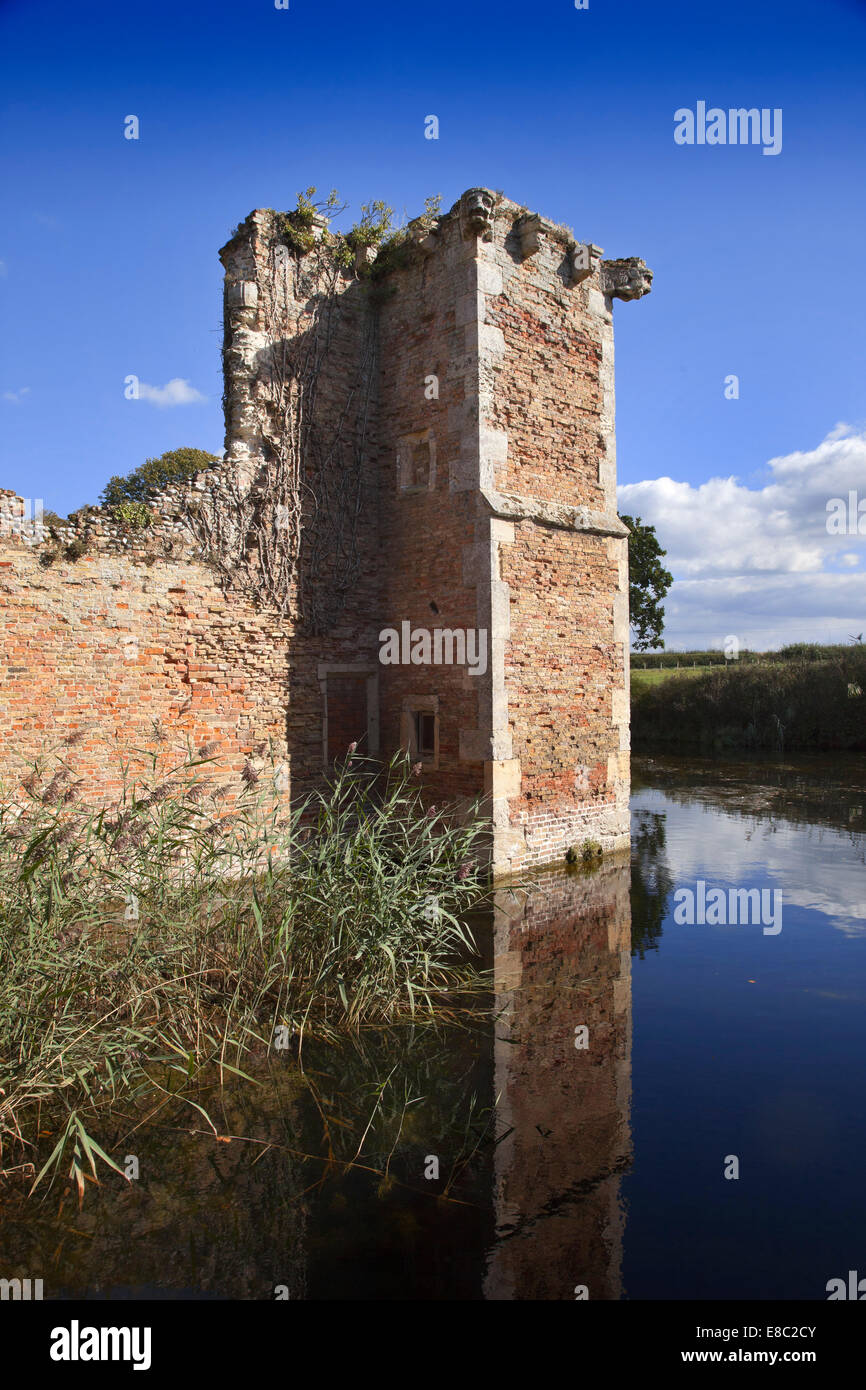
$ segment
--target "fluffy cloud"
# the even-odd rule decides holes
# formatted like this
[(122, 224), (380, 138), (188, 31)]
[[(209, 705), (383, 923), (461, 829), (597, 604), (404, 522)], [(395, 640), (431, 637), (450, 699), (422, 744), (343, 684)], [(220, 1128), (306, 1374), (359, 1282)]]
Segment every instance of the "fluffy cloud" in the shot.
[(174, 378), (161, 387), (150, 385), (144, 382), (139, 382), (138, 393), (140, 399), (149, 401), (160, 407), (170, 407), (204, 402), (208, 398), (192, 387), (188, 379)]
[(4, 391), (2, 394), (2, 399), (13, 403), (18, 403), (30, 392), (30, 388), (26, 386), (16, 391)]
[[(736, 477), (713, 478), (697, 487), (665, 477), (620, 487), (619, 509), (655, 525), (675, 581), (666, 601), (666, 645), (671, 648), (721, 646), (728, 634), (752, 648), (773, 648), (795, 640), (841, 641), (866, 630), (866, 505), (860, 520), (849, 512), (849, 493), (866, 504), (866, 434), (841, 423), (815, 448), (772, 459), (767, 465), (771, 480), (762, 488), (749, 488)], [(849, 521), (845, 533), (828, 533), (828, 503), (837, 498)]]

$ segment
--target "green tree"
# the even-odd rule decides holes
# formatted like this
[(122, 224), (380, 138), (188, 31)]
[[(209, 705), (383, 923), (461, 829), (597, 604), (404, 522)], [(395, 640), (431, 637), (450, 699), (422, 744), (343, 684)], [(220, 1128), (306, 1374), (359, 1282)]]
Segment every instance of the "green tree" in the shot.
[(664, 609), (661, 603), (673, 582), (673, 575), (662, 566), (661, 559), (667, 552), (660, 547), (654, 526), (643, 524), (641, 518), (622, 514), (621, 519), (628, 528), (630, 625), (634, 634), (634, 646), (635, 650), (663, 649)]
[(129, 475), (112, 477), (100, 495), (100, 502), (105, 506), (116, 507), (126, 503), (145, 503), (169, 484), (186, 480), (198, 472), (219, 463), (219, 458), (201, 449), (186, 447), (168, 451), (156, 458), (149, 458)]

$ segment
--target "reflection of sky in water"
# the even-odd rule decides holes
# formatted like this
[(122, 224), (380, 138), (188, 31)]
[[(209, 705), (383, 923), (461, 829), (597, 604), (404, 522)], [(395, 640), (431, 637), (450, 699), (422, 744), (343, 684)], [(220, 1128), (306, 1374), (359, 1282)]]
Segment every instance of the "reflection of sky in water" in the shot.
[[(622, 1282), (630, 1299), (737, 1298), (825, 1299), (827, 1281), (863, 1265), (866, 1236), (866, 1194), (861, 1175), (866, 1132), (862, 1062), (866, 1040), (866, 834), (853, 830), (863, 789), (840, 778), (821, 787), (820, 769), (812, 760), (797, 787), (784, 786), (768, 765), (766, 786), (756, 785), (754, 767), (740, 779), (738, 767), (695, 768), (686, 761), (658, 766), (656, 785), (634, 792), (633, 927), (662, 896), (666, 908), (652, 947), (633, 961), (632, 1125), (635, 1159), (621, 1186), (627, 1211)], [(764, 936), (759, 926), (678, 925), (673, 919), (675, 889), (694, 888), (697, 879), (721, 888), (769, 888), (783, 893), (783, 930), (778, 936)], [(740, 1180), (723, 1179), (725, 1155), (740, 1157)]]
[(682, 804), (653, 789), (636, 793), (632, 801), (633, 811), (645, 810), (666, 815), (666, 859), (674, 887), (694, 887), (695, 880), (702, 877), (710, 885), (742, 887), (769, 886), (782, 891), (784, 908), (799, 907), (824, 914), (838, 930), (851, 935), (866, 934), (866, 834), (819, 825), (797, 824), (777, 818), (771, 821), (725, 811), (701, 801)]

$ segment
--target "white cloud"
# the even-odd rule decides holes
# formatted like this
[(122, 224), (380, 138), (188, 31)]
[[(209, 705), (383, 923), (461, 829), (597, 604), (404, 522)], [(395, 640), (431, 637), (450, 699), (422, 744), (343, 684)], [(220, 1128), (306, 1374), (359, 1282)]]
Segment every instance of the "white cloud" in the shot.
[(667, 647), (720, 647), (727, 635), (736, 635), (744, 646), (767, 649), (795, 640), (846, 641), (866, 626), (866, 506), (860, 519), (861, 533), (857, 533), (857, 516), (852, 519), (854, 534), (829, 534), (827, 528), (829, 500), (840, 498), (847, 508), (850, 492), (866, 504), (866, 434), (840, 422), (814, 450), (796, 452), (768, 461), (771, 481), (761, 488), (749, 488), (736, 477), (713, 478), (697, 487), (666, 477), (622, 486), (618, 491), (620, 510), (655, 525), (675, 582), (665, 602)]
[(841, 438), (853, 432), (851, 426), (845, 422), (840, 422), (826, 435), (826, 440), (831, 441)]
[(30, 388), (26, 386), (16, 391), (4, 391), (2, 394), (2, 399), (9, 402), (18, 403), (30, 392)]
[(4, 260), (0, 259), (0, 278), (6, 277), (8, 273), (8, 269), (7, 264)]
[(207, 397), (192, 387), (188, 379), (174, 378), (161, 387), (151, 385), (140, 381), (138, 389), (140, 399), (147, 400), (160, 407), (169, 407), (206, 402)]

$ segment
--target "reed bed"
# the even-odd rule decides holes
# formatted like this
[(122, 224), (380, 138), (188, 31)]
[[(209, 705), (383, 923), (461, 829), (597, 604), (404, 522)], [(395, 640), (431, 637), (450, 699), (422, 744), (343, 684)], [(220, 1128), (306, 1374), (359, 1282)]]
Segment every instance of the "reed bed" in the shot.
[(98, 1143), (102, 1122), (119, 1103), (146, 1111), (166, 1099), (183, 1098), (217, 1132), (195, 1094), (230, 1075), (250, 1078), (251, 1065), (276, 1049), (302, 1049), (305, 1035), (328, 1040), (369, 1027), (415, 1020), (457, 1021), (488, 986), (465, 915), (485, 897), (484, 854), (486, 826), (477, 811), (426, 810), (407, 759), (397, 758), (388, 767), (349, 755), (327, 786), (290, 811), (273, 793), (273, 781), (247, 766), (229, 801), (210, 776), (212, 760), (187, 748), (175, 758), (156, 751), (121, 768), (122, 792), (114, 808), (93, 809), (80, 800), (72, 769), (63, 751), (33, 770), (23, 784), (0, 795), (0, 1178), (27, 1178), (31, 1190), (65, 1177), (82, 1198), (85, 1182), (120, 1164)]

